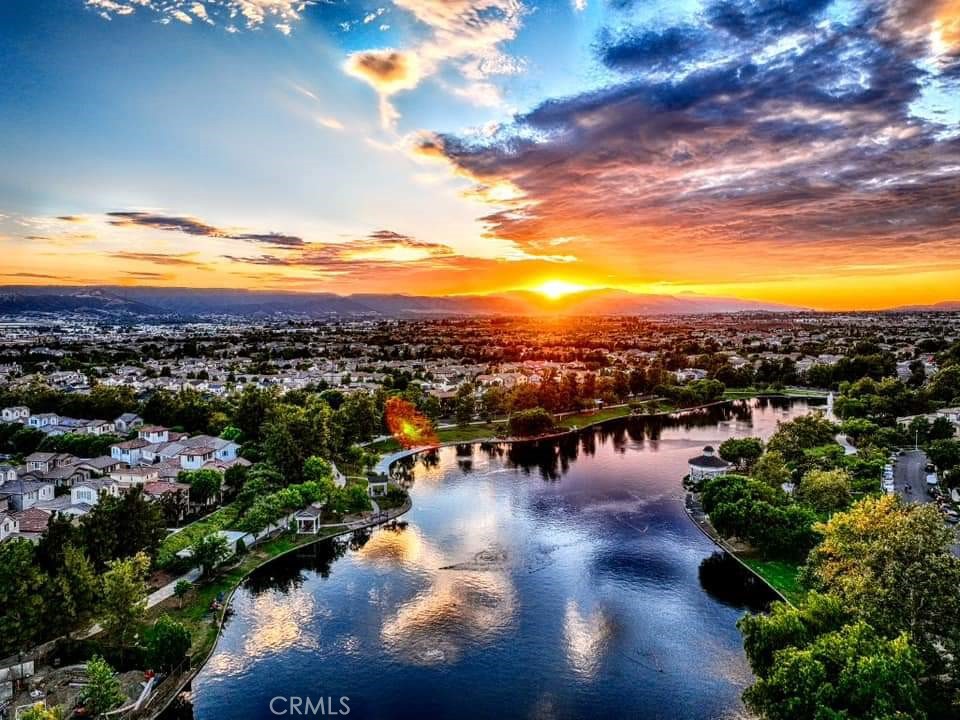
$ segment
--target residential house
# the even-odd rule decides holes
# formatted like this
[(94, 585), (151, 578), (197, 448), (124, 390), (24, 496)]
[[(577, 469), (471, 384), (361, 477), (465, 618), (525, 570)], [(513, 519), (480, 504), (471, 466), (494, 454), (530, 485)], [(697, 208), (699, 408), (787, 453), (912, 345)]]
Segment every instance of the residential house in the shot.
[(34, 507), (23, 511), (15, 513), (13, 516), (18, 525), (18, 537), (33, 541), (37, 541), (46, 529), (52, 516), (51, 512)]
[(0, 419), (6, 423), (17, 423), (15, 422), (26, 423), (30, 415), (30, 411), (28, 407), (24, 406), (13, 406), (4, 408), (0, 412)]
[(192, 437), (180, 440), (181, 444), (188, 448), (209, 447), (214, 450), (214, 458), (219, 461), (230, 462), (237, 459), (240, 447), (237, 443), (222, 438), (205, 435), (199, 435)]
[(49, 426), (55, 426), (60, 424), (61, 417), (55, 413), (42, 413), (29, 416), (27, 423), (29, 426), (39, 429)]
[(6, 482), (9, 482), (17, 479), (17, 471), (14, 466), (6, 463), (0, 463), (0, 487)]
[(72, 505), (77, 505), (84, 504), (92, 506), (97, 504), (102, 495), (119, 496), (121, 487), (119, 482), (111, 478), (109, 479), (99, 479), (89, 480), (75, 485), (71, 488), (70, 499)]
[(186, 448), (178, 454), (180, 465), (183, 470), (197, 470), (202, 468), (206, 463), (214, 460), (215, 450), (213, 447), (205, 446), (201, 446)]
[(27, 510), (41, 503), (52, 501), (55, 495), (55, 488), (54, 483), (41, 480), (30, 480), (18, 479), (11, 482), (5, 483), (0, 490), (0, 495), (7, 496), (11, 507), (17, 511)]
[(170, 431), (166, 428), (159, 426), (143, 426), (138, 429), (138, 438), (146, 440), (150, 443), (164, 443), (170, 441)]
[(12, 535), (16, 534), (19, 530), (19, 524), (15, 516), (7, 512), (0, 512), (0, 542), (2, 542)]
[(114, 423), (116, 431), (125, 434), (130, 432), (142, 426), (144, 421), (140, 416), (134, 413), (124, 413), (115, 419)]
[(143, 485), (143, 492), (148, 499), (163, 503), (165, 516), (168, 521), (179, 521), (186, 517), (189, 510), (189, 485), (184, 483), (170, 482), (150, 482)]
[(108, 474), (127, 465), (123, 460), (109, 456), (99, 456), (94, 458), (80, 459), (76, 462), (76, 466), (90, 470), (95, 475), (100, 476)]
[(137, 438), (132, 440), (116, 443), (110, 446), (111, 457), (121, 461), (129, 465), (134, 465), (140, 463), (143, 458), (142, 450), (152, 444), (145, 439)]
[(160, 478), (160, 471), (156, 465), (150, 465), (116, 470), (110, 473), (110, 478), (120, 484), (122, 489), (158, 482)]
[(80, 432), (100, 436), (115, 433), (115, 427), (114, 422), (97, 419), (88, 421), (80, 428)]

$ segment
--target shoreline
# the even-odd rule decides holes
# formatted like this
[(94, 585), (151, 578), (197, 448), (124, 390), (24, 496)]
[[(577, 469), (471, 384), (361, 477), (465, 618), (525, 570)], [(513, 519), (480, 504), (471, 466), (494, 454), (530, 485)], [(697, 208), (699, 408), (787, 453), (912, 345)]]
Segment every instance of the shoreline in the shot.
[(202, 659), (195, 666), (191, 663), (190, 670), (176, 684), (176, 688), (170, 692), (159, 707), (148, 709), (143, 716), (149, 720), (154, 720), (164, 713), (174, 701), (195, 678), (206, 665), (215, 652), (220, 641), (230, 607), (237, 591), (252, 574), (273, 562), (294, 552), (321, 542), (344, 536), (359, 530), (367, 529), (391, 522), (406, 514), (412, 507), (412, 500), (409, 495), (400, 507), (385, 511), (386, 517), (348, 528), (336, 533), (297, 544), (267, 559), (246, 571), (238, 580), (224, 600), (216, 620), (216, 632), (210, 647)]
[(700, 503), (698, 494), (688, 489), (683, 504), (685, 513), (692, 524), (717, 546), (770, 589), (781, 601), (792, 607), (797, 607), (786, 595), (741, 558), (738, 552), (723, 539), (716, 531), (703, 511)]
[[(251, 574), (276, 560), (302, 548), (349, 534), (354, 531), (378, 526), (397, 519), (412, 509), (412, 498), (408, 495), (402, 506), (387, 512), (388, 518), (351, 528), (297, 545), (267, 559), (250, 569), (241, 577), (225, 599), (217, 621), (216, 633), (210, 648), (202, 660), (190, 670), (158, 708), (145, 715), (150, 720), (154, 720), (167, 710), (171, 704), (196, 677), (216, 651), (234, 595)], [(633, 417), (644, 418), (674, 416), (751, 398), (747, 397), (722, 399), (701, 405), (656, 413), (632, 414), (600, 419), (584, 425), (541, 436), (522, 438), (480, 438), (464, 441), (447, 441), (433, 445), (407, 449), (384, 455), (375, 467), (375, 471), (387, 474), (394, 463), (404, 458), (444, 447), (492, 443), (522, 443), (557, 439), (608, 423)], [(689, 490), (683, 506), (689, 521), (717, 546), (763, 583), (778, 597), (789, 605), (794, 606), (783, 594), (746, 562), (714, 532), (709, 531), (696, 520), (687, 502), (693, 495)], [(807, 399), (821, 399), (817, 396), (804, 397), (780, 395), (755, 395), (754, 397), (781, 397), (792, 400)]]
[[(374, 466), (374, 471), (380, 474), (388, 474), (390, 467), (396, 462), (409, 456), (442, 448), (463, 445), (504, 443), (511, 444), (556, 440), (592, 428), (616, 421), (633, 418), (639, 419), (679, 415), (750, 398), (737, 398), (733, 399), (722, 399), (700, 405), (652, 413), (632, 413), (600, 419), (581, 425), (556, 431), (543, 435), (524, 437), (484, 437), (467, 440), (453, 440), (386, 453)], [(803, 399), (801, 398), (785, 398), (789, 399)]]

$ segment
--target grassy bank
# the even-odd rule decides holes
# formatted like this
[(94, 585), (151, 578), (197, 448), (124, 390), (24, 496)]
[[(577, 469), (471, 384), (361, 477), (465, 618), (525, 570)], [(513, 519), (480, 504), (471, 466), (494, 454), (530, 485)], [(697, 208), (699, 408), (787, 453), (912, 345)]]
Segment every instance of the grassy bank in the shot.
[(161, 544), (157, 556), (158, 566), (163, 567), (173, 561), (177, 553), (191, 546), (195, 540), (218, 531), (231, 529), (238, 520), (240, 512), (236, 503), (229, 503), (201, 519), (186, 526), (177, 532), (168, 536)]
[[(505, 437), (508, 433), (506, 420), (437, 429), (439, 443), (473, 442), (490, 438)], [(565, 428), (580, 428), (590, 425), (628, 416), (632, 413), (629, 406), (605, 408), (600, 410), (583, 412), (560, 416), (557, 421), (558, 427)], [(389, 453), (401, 450), (400, 444), (393, 439), (389, 439), (369, 445), (368, 449), (374, 452)], [(656, 413), (672, 413), (678, 410), (677, 406), (665, 401), (658, 401)], [(644, 415), (647, 408), (644, 404)]]
[(821, 390), (801, 388), (788, 388), (778, 389), (768, 388), (764, 389), (758, 388), (742, 388), (740, 389), (727, 389), (724, 393), (724, 399), (732, 400), (739, 399), (747, 399), (759, 396), (771, 396), (793, 398), (826, 398), (828, 393)]
[(784, 561), (764, 560), (743, 555), (738, 553), (738, 557), (768, 583), (787, 598), (794, 605), (800, 604), (805, 596), (805, 592), (800, 585), (798, 579), (800, 569), (798, 565)]
[(185, 598), (181, 609), (179, 599), (170, 598), (151, 608), (148, 612), (146, 625), (151, 625), (159, 616), (166, 614), (182, 623), (190, 630), (193, 640), (190, 653), (195, 662), (201, 661), (209, 654), (216, 640), (218, 629), (219, 612), (211, 610), (211, 604), (219, 595), (227, 599), (250, 572), (266, 562), (298, 547), (345, 532), (345, 525), (322, 529), (321, 534), (296, 536), (287, 533), (258, 545), (234, 564), (229, 566), (209, 580), (196, 584)]

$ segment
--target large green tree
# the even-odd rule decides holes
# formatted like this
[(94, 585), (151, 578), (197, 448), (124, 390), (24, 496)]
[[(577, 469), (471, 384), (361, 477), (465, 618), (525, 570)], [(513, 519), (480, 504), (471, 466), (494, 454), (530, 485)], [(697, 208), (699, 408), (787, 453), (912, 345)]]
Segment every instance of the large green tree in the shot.
[(747, 706), (767, 720), (921, 720), (925, 717), (922, 694), (917, 680), (923, 665), (905, 633), (888, 640), (864, 622), (858, 622), (820, 636), (807, 645), (789, 646), (775, 653), (770, 665), (743, 694)]
[(142, 621), (146, 611), (147, 595), (146, 577), (150, 566), (150, 558), (142, 552), (132, 557), (110, 562), (102, 580), (102, 595), (98, 606), (100, 622), (106, 632), (122, 647), (129, 647), (133, 641), (133, 637)]
[(47, 578), (37, 564), (34, 545), (28, 541), (20, 539), (10, 539), (0, 544), (0, 656), (31, 647), (35, 641), (46, 636), (49, 627), (43, 599)]

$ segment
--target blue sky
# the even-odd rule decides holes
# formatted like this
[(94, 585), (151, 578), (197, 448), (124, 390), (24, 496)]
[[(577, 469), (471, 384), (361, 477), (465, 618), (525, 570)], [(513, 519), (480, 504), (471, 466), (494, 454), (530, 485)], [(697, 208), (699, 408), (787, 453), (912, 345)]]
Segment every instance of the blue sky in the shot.
[[(0, 243), (11, 265), (0, 282), (137, 283), (358, 291), (485, 292), (557, 280), (646, 291), (699, 291), (840, 305), (849, 299), (827, 287), (843, 277), (853, 296), (905, 272), (914, 281), (887, 286), (899, 297), (936, 299), (960, 278), (960, 219), (946, 206), (960, 175), (958, 0), (555, 0), (396, 0), (380, 2), (267, 0), (8, 0), (0, 8), (0, 123), (4, 161), (0, 167)], [(274, 234), (299, 241), (263, 242)]]

